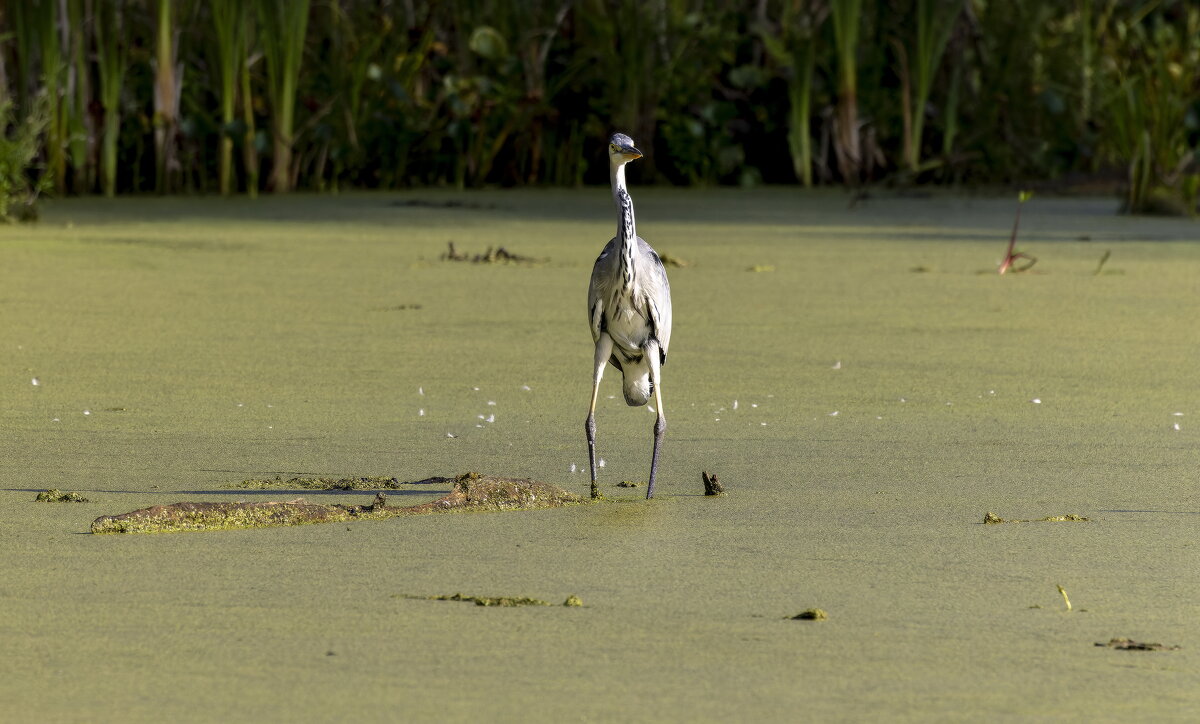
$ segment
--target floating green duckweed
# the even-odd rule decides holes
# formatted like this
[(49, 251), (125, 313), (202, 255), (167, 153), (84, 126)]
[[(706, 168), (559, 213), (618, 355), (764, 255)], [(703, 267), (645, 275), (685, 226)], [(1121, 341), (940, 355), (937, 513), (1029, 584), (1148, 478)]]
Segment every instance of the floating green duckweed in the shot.
[(570, 607), (581, 607), (584, 605), (582, 601), (577, 595), (571, 595), (564, 601), (563, 606)]

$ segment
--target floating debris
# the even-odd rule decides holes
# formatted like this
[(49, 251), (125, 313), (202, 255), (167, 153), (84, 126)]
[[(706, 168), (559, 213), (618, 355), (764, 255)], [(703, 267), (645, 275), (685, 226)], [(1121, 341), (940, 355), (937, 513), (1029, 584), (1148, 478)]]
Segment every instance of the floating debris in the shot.
[(618, 483), (617, 482), (616, 487), (627, 488), (635, 488), (639, 487), (643, 484), (635, 481), (622, 481)]
[(1055, 585), (1058, 591), (1062, 597), (1064, 601), (1066, 609), (1068, 612), (1072, 611), (1072, 605), (1066, 591), (1064, 587), (1060, 585)]
[(377, 519), (451, 511), (493, 511), (549, 508), (581, 503), (579, 496), (552, 485), (527, 479), (503, 478), (467, 473), (457, 477), (450, 492), (437, 500), (422, 504), (402, 507), (388, 506), (386, 496), (379, 492), (371, 505), (311, 504), (302, 499), (286, 502), (234, 503), (212, 502), (183, 502), (146, 508), (119, 515), (98, 517), (91, 525), (92, 533), (139, 533), (252, 528)]
[(1016, 523), (1035, 522), (1085, 522), (1090, 521), (1090, 518), (1071, 514), (1052, 516), (1036, 519), (1005, 519), (991, 512), (986, 512), (982, 523), (987, 524)]
[[(530, 597), (497, 597), (466, 595), (459, 593), (454, 594), (427, 596), (408, 594), (394, 594), (393, 598), (416, 600), (471, 602), (478, 606), (493, 607), (549, 606), (553, 605), (544, 600)], [(568, 607), (583, 607), (582, 599), (574, 595), (569, 595), (561, 606)]]
[(549, 602), (539, 599), (527, 597), (500, 597), (470, 596), (459, 593), (446, 595), (424, 596), (405, 594), (398, 594), (393, 597), (399, 598), (423, 600), (474, 602), (478, 606), (516, 607), (523, 606), (551, 606)]
[(1178, 650), (1182, 647), (1178, 645), (1164, 645), (1160, 643), (1153, 643), (1139, 642), (1126, 637), (1111, 638), (1109, 642), (1096, 642), (1094, 645), (1098, 647), (1106, 647), (1119, 650), (1134, 651), (1167, 651)]
[(373, 307), (371, 311), (379, 312), (402, 311), (411, 311), (420, 310), (424, 307), (418, 303), (404, 303), (400, 304), (388, 306)]
[(660, 253), (658, 256), (664, 267), (675, 268), (683, 268), (691, 266), (690, 262), (676, 256), (664, 253)]
[(823, 609), (817, 608), (812, 608), (801, 612), (795, 616), (785, 617), (791, 620), (807, 620), (820, 621), (828, 619), (828, 615)]
[(33, 386), (35, 386), (35, 387), (40, 385), (40, 381), (39, 378), (35, 377), (31, 380)]
[(754, 265), (747, 268), (746, 271), (754, 273), (760, 273), (771, 272), (775, 271), (775, 267), (772, 265)]
[(69, 502), (82, 503), (91, 502), (89, 499), (76, 492), (64, 492), (57, 489), (50, 489), (37, 494), (34, 502)]
[(724, 487), (719, 483), (716, 473), (710, 474), (706, 471), (702, 471), (702, 479), (706, 496), (719, 496), (724, 494)]
[(484, 253), (472, 255), (457, 251), (453, 242), (451, 240), (448, 244), (448, 251), (440, 257), (443, 261), (448, 261), (497, 264), (530, 264), (543, 263), (549, 260), (518, 255), (510, 252), (503, 247), (488, 247)]

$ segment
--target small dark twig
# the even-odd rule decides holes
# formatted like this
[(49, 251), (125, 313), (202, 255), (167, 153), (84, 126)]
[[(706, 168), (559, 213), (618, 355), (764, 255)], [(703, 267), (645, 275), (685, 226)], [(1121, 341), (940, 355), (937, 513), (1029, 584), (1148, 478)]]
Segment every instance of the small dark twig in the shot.
[[(1016, 273), (1027, 271), (1037, 262), (1037, 258), (1023, 252), (1015, 252), (1015, 246), (1018, 230), (1021, 206), (1032, 196), (1032, 192), (1026, 191), (1021, 191), (1018, 198), (1019, 200), (1011, 236), (1004, 258), (997, 272), (1002, 275), (1010, 270)], [(1019, 267), (1015, 266), (1016, 259), (1027, 259), (1028, 263)]]

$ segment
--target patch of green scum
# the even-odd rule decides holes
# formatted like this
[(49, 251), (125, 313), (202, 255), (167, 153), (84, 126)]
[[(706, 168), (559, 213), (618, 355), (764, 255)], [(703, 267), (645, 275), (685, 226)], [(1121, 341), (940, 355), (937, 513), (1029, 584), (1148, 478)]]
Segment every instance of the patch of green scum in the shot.
[(446, 595), (424, 596), (405, 594), (398, 594), (394, 596), (398, 598), (426, 600), (472, 602), (479, 606), (515, 607), (524, 606), (551, 606), (551, 604), (543, 600), (529, 597), (500, 597), (472, 596), (456, 593)]
[(1060, 515), (1056, 516), (1049, 516), (1037, 519), (1005, 519), (993, 513), (989, 512), (984, 515), (983, 524), (988, 525), (1006, 523), (1045, 522), (1087, 522), (1091, 519), (1087, 517), (1071, 514)]
[(89, 499), (76, 492), (63, 492), (56, 489), (50, 489), (37, 494), (34, 502), (90, 502)]
[[(245, 489), (277, 489), (346, 490), (400, 489), (415, 484), (402, 481), (395, 477), (387, 476), (368, 476), (341, 478), (325, 477), (310, 478), (306, 477), (294, 477), (285, 479), (277, 475), (274, 479), (247, 479), (237, 483), (229, 484), (222, 487)], [(419, 482), (425, 484), (451, 482), (450, 478), (433, 478)]]
[(828, 614), (823, 610), (819, 608), (812, 608), (801, 612), (795, 616), (787, 617), (790, 620), (812, 620), (819, 621), (828, 619)]
[(568, 607), (581, 607), (584, 605), (581, 599), (573, 594), (568, 596), (566, 600), (564, 601), (563, 606)]
[(634, 488), (641, 487), (642, 483), (634, 481), (622, 481), (618, 483), (617, 482), (616, 487), (629, 488)]

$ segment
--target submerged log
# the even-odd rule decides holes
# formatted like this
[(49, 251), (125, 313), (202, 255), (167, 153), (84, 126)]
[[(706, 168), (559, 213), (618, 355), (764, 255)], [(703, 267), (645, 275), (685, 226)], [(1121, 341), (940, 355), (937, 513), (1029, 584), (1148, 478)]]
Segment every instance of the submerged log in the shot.
[(451, 492), (437, 500), (415, 506), (388, 506), (385, 494), (379, 493), (371, 505), (313, 504), (302, 499), (286, 502), (225, 503), (221, 502), (183, 502), (146, 508), (119, 515), (98, 517), (91, 525), (92, 533), (134, 533), (253, 528), (339, 522), (456, 511), (487, 511), (537, 509), (582, 503), (579, 496), (550, 484), (524, 479), (503, 478), (467, 473), (456, 478)]

